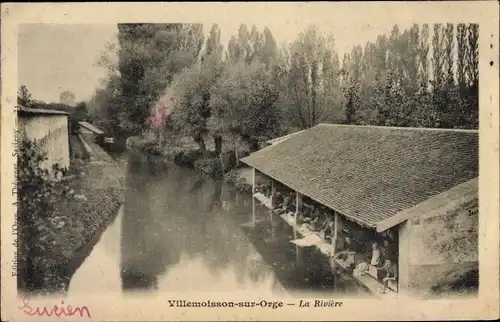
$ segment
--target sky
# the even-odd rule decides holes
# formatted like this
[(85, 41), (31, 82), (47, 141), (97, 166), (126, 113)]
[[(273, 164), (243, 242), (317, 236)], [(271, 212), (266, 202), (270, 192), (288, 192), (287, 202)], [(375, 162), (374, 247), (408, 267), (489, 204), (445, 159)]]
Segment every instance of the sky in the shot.
[[(34, 99), (41, 100), (45, 102), (59, 102), (60, 94), (67, 90), (74, 93), (76, 102), (89, 99), (100, 85), (100, 81), (106, 77), (106, 70), (96, 65), (97, 61), (101, 54), (107, 42), (116, 41), (117, 24), (24, 24), (19, 26), (18, 39), (18, 79), (19, 85), (26, 85)], [(388, 34), (393, 27), (393, 23), (381, 22), (374, 26), (358, 23), (352, 23), (340, 25), (323, 22), (317, 25), (322, 32), (331, 32), (335, 38), (337, 51), (341, 60), (344, 52), (350, 51), (354, 45), (360, 44), (364, 47), (367, 41), (374, 41), (379, 34)], [(260, 32), (265, 26), (269, 27), (279, 45), (285, 42), (292, 42), (311, 22), (305, 20), (269, 20), (265, 23), (255, 23)], [(241, 22), (246, 23), (249, 31), (253, 25), (252, 21), (220, 18), (222, 19), (201, 22), (207, 35), (213, 23), (217, 23), (221, 31), (221, 43), (226, 44), (232, 36), (237, 34)], [(407, 26), (400, 25), (400, 30)]]
[(18, 85), (26, 85), (34, 99), (50, 102), (59, 102), (60, 94), (64, 91), (68, 90), (74, 93), (76, 102), (90, 98), (94, 91), (99, 85), (99, 80), (106, 76), (106, 70), (95, 65), (106, 43), (114, 39), (117, 31), (116, 25), (99, 25), (93, 24), (86, 25), (82, 24), (74, 25), (50, 24), (25, 24), (20, 26), (18, 36)]

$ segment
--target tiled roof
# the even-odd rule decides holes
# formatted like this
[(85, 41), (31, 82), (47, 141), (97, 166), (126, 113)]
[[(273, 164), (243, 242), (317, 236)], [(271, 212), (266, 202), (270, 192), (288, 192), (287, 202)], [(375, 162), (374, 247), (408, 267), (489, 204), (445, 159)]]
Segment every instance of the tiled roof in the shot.
[(65, 111), (57, 110), (42, 109), (34, 108), (29, 108), (22, 106), (17, 105), (17, 111), (20, 113), (33, 114), (37, 114), (56, 115), (69, 115), (69, 113)]
[(333, 209), (363, 225), (374, 228), (384, 220), (391, 217), (457, 185), (478, 176), (478, 131), (470, 130), (457, 130), (406, 128), (321, 124), (273, 145), (269, 146), (242, 159), (241, 161), (311, 198)]
[(91, 124), (87, 122), (82, 121), (78, 123), (81, 124), (79, 125), (99, 135), (104, 133), (105, 132), (101, 130)]

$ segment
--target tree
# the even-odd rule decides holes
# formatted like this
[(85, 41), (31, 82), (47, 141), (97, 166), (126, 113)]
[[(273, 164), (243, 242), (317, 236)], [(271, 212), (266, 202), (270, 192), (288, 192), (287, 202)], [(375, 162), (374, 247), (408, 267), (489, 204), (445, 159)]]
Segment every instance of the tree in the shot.
[(363, 71), (363, 50), (361, 46), (357, 44), (353, 49), (349, 57), (349, 65), (342, 67), (348, 70), (348, 76), (347, 86), (344, 90), (346, 104), (344, 110), (344, 121), (348, 124), (357, 124), (358, 118), (361, 108), (361, 87)]
[(478, 46), (479, 34), (479, 24), (469, 24), (467, 32), (468, 45), (467, 54), (467, 65), (466, 69), (467, 73), (468, 93), (466, 102), (465, 103), (468, 107), (464, 113), (469, 116), (467, 123), (474, 128), (478, 128), (478, 113), (479, 115), (478, 106), (479, 68), (479, 50)]
[(303, 32), (299, 36), (288, 48), (283, 50), (278, 74), (281, 82), (281, 89), (280, 104), (291, 126), (303, 129), (311, 127), (330, 118), (341, 110), (340, 99), (341, 94), (339, 76), (338, 57), (334, 47), (334, 38), (321, 36), (316, 27), (310, 26)]
[(118, 69), (120, 80), (119, 92), (117, 98), (122, 107), (122, 111), (119, 115), (120, 121), (120, 127), (125, 133), (138, 134), (148, 129), (151, 125), (151, 111), (177, 73), (197, 60), (204, 40), (201, 24), (118, 24)]
[(262, 46), (259, 50), (257, 56), (260, 61), (265, 64), (266, 68), (268, 69), (275, 64), (278, 57), (278, 52), (279, 50), (275, 39), (270, 29), (265, 27), (263, 31), (263, 42)]
[(357, 121), (357, 116), (360, 105), (359, 89), (357, 84), (353, 84), (348, 87), (346, 95), (347, 99), (346, 105), (344, 111), (344, 120), (346, 124), (355, 124)]
[(32, 96), (31, 94), (25, 85), (21, 85), (18, 91), (17, 96), (17, 103), (22, 106), (27, 107), (31, 107), (32, 100)]
[(460, 93), (462, 98), (463, 99), (466, 94), (467, 82), (467, 58), (468, 53), (467, 32), (467, 28), (466, 24), (461, 23), (457, 25), (456, 42), (457, 40), (457, 79), (458, 85), (460, 89)]
[(217, 60), (221, 61), (224, 47), (221, 45), (220, 40), (220, 34), (221, 32), (217, 24), (213, 24), (206, 42), (205, 50), (203, 56), (203, 60), (207, 57), (212, 57)]
[[(273, 83), (271, 74), (263, 63), (255, 62), (248, 65), (244, 60), (235, 64), (231, 63), (226, 65), (222, 74), (214, 88), (210, 103), (212, 113), (208, 123), (210, 131), (220, 137), (233, 149), (237, 149), (239, 144), (243, 143), (252, 150), (258, 149), (260, 143), (270, 138), (279, 131), (277, 102), (279, 95), (277, 85)], [(222, 152), (221, 146), (218, 152)]]
[(447, 105), (447, 101), (444, 96), (445, 90), (444, 85), (445, 81), (444, 66), (445, 62), (444, 41), (444, 27), (440, 24), (434, 24), (434, 31), (432, 41), (432, 60), (433, 78), (432, 99), (432, 103), (435, 117), (433, 126), (442, 127), (444, 126), (443, 121), (444, 114), (446, 111)]
[(385, 111), (387, 108), (385, 104), (385, 85), (387, 74), (387, 59), (386, 59), (388, 48), (388, 40), (386, 35), (381, 35), (377, 37), (373, 51), (374, 56), (372, 62), (374, 70), (374, 81), (371, 85), (373, 88), (372, 95), (369, 99), (370, 106), (374, 115), (368, 114), (367, 123), (374, 124), (385, 124)]
[(467, 74), (468, 82), (469, 86), (473, 87), (477, 87), (479, 76), (478, 78), (479, 72), (478, 66), (479, 62), (479, 50), (478, 46), (479, 32), (479, 28), (478, 24), (469, 24), (467, 32), (468, 39), (467, 62)]
[(211, 114), (210, 100), (212, 87), (216, 82), (222, 72), (222, 63), (214, 56), (210, 56), (204, 60), (203, 64), (197, 64), (185, 69), (175, 77), (168, 91), (171, 98), (173, 127), (178, 134), (191, 136), (200, 148), (201, 152), (206, 152), (205, 136), (210, 133), (207, 128), (207, 121)]
[(419, 39), (420, 33), (420, 29), (418, 24), (413, 24), (409, 31), (405, 34), (407, 37), (402, 39), (401, 48), (401, 54), (403, 57), (403, 67), (405, 72), (406, 78), (404, 82), (405, 84), (405, 96), (410, 97), (417, 91), (419, 86), (418, 73), (420, 61), (419, 56), (419, 47), (420, 43)]
[(422, 28), (418, 47), (419, 65), (419, 69), (418, 76), (420, 83), (421, 89), (427, 91), (429, 84), (429, 24), (423, 24)]
[(65, 91), (61, 93), (60, 98), (60, 103), (63, 104), (71, 106), (74, 105), (75, 101), (75, 96), (73, 92), (69, 91)]
[(442, 84), (444, 80), (444, 70), (443, 72), (445, 62), (444, 45), (444, 41), (443, 32), (444, 30), (442, 24), (434, 24), (434, 31), (432, 41), (432, 47), (433, 59), (432, 57), (433, 78), (435, 85), (438, 89)]
[(445, 52), (444, 56), (445, 78), (449, 86), (454, 86), (455, 82), (454, 73), (454, 64), (455, 60), (454, 49), (454, 25), (448, 22), (444, 31), (444, 40), (445, 48), (444, 52)]

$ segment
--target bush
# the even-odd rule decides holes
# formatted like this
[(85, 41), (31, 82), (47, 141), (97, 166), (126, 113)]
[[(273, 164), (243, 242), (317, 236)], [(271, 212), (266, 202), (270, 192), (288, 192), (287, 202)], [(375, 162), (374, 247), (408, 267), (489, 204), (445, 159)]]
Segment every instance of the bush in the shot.
[(246, 182), (244, 178), (239, 177), (236, 171), (232, 170), (231, 170), (225, 174), (224, 178), (227, 183), (234, 185), (235, 189), (238, 191), (251, 193), (252, 187), (251, 189), (251, 185)]
[(219, 158), (203, 157), (194, 162), (194, 166), (195, 170), (201, 174), (201, 175), (213, 178), (222, 178), (224, 175), (221, 162)]
[(202, 157), (202, 153), (198, 150), (194, 150), (190, 151), (186, 151), (188, 152), (182, 151), (176, 153), (174, 159), (175, 163), (182, 166), (193, 167), (195, 166), (195, 162)]
[(131, 136), (133, 137), (129, 137), (126, 141), (126, 144), (127, 148), (132, 149), (150, 154), (158, 155), (162, 153), (161, 152), (159, 148), (159, 143), (157, 140), (147, 139), (142, 137), (136, 136)]
[[(61, 286), (53, 276), (59, 269), (57, 263), (61, 262), (61, 258), (70, 258), (75, 244), (80, 245), (83, 241), (82, 234), (83, 228), (69, 217), (59, 212), (54, 205), (61, 200), (69, 198), (69, 188), (52, 180), (52, 175), (42, 166), (47, 157), (40, 150), (36, 143), (26, 140), (22, 140), (18, 157), (17, 169), (18, 181), (18, 209), (17, 213), (18, 229), (18, 283), (20, 288), (25, 290), (46, 289), (56, 290)], [(55, 281), (57, 285), (46, 285)], [(60, 169), (54, 169), (57, 173)]]

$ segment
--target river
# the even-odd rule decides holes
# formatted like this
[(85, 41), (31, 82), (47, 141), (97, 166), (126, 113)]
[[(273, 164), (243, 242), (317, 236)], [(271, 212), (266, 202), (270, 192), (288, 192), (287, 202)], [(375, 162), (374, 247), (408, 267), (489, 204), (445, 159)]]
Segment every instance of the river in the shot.
[(75, 273), (70, 283), (69, 294), (83, 293), (88, 294), (141, 292), (145, 293), (194, 291), (205, 292), (256, 291), (261, 295), (287, 295), (305, 297), (332, 296), (336, 295), (366, 297), (366, 293), (353, 283), (333, 276), (327, 259), (313, 248), (300, 248), (289, 242), (294, 238), (293, 230), (278, 217), (271, 217), (265, 209), (257, 206), (257, 217), (262, 220), (256, 228), (247, 227), (252, 217), (252, 200), (248, 193), (237, 192), (231, 185), (211, 179), (203, 178), (192, 170), (172, 163), (164, 164), (154, 157), (131, 153), (128, 158), (125, 188), (125, 200), (115, 220), (106, 230), (92, 251)]

